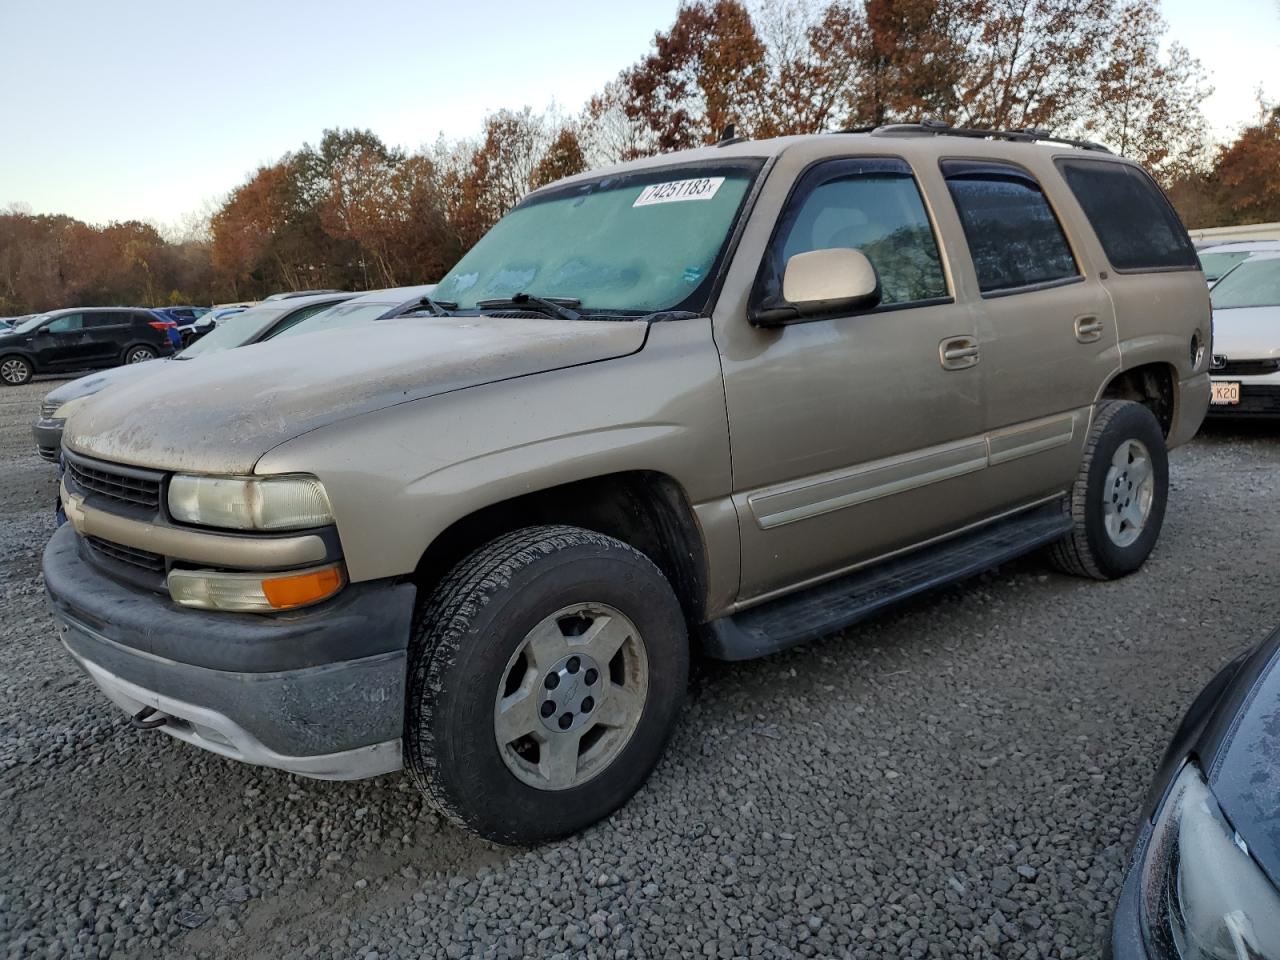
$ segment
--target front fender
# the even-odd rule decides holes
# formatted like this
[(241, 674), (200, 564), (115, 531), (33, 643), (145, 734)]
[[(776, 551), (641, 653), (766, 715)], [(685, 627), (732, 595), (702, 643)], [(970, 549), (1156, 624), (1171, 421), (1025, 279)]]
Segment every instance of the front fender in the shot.
[(352, 582), (411, 574), (430, 543), (453, 523), (485, 507), (553, 486), (624, 471), (655, 471), (672, 477), (683, 487), (694, 507), (728, 497), (731, 488), (728, 432), (719, 362), (708, 319), (655, 323), (643, 350), (630, 356), (478, 386), (402, 404), (326, 426), (276, 447), (257, 462), (257, 473), (302, 472), (318, 475), (329, 494)]

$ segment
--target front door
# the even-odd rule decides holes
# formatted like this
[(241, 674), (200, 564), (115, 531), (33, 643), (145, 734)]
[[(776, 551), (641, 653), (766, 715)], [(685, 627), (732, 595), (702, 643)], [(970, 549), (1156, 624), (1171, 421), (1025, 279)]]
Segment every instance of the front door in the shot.
[(80, 313), (67, 313), (59, 316), (39, 329), (33, 338), (32, 347), (38, 367), (43, 370), (79, 369), (88, 365), (86, 360), (92, 351), (90, 335), (84, 325), (84, 315)]
[(910, 167), (897, 158), (859, 158), (821, 162), (801, 176), (772, 237), (753, 299), (780, 281), (788, 257), (818, 248), (847, 247), (861, 250), (878, 270), (882, 289), (882, 304), (873, 310), (771, 328), (752, 326), (744, 315), (718, 326), (731, 442), (734, 495), (741, 531), (742, 569), (740, 599), (750, 601), (918, 543), (977, 518), (979, 481), (987, 460), (980, 371), (971, 352), (977, 338), (971, 311), (953, 302), (933, 227)]

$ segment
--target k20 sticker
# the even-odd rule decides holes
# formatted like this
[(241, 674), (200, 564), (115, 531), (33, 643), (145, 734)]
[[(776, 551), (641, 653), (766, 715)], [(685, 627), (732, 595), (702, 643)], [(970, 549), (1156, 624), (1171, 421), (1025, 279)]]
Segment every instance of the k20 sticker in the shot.
[(633, 204), (634, 207), (681, 201), (708, 200), (714, 197), (724, 181), (724, 176), (673, 181), (645, 186)]

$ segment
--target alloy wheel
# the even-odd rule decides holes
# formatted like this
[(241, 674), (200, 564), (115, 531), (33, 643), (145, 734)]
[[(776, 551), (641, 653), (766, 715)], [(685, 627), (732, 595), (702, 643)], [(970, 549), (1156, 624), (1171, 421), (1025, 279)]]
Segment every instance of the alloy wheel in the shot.
[(1130, 439), (1121, 443), (1112, 458), (1102, 491), (1104, 525), (1110, 540), (1119, 547), (1129, 547), (1140, 537), (1151, 512), (1155, 486), (1155, 478), (1148, 449), (1141, 441)]
[(494, 705), (494, 732), (499, 750), (508, 769), (525, 784), (543, 790), (564, 790), (581, 785), (607, 768), (631, 739), (643, 714), (648, 688), (648, 664), (644, 642), (633, 622), (618, 610), (605, 604), (581, 603), (563, 608), (540, 622), (521, 641), (502, 676)]

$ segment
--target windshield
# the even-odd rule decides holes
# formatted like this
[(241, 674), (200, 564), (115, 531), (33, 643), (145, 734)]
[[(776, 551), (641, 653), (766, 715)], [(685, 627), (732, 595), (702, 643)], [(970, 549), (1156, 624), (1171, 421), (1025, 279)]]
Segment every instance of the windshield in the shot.
[(307, 318), (279, 333), (274, 339), (318, 332), (333, 329), (338, 329), (377, 319), (397, 305), (394, 303), (349, 302), (339, 304)]
[(1200, 264), (1207, 280), (1211, 282), (1220, 279), (1236, 265), (1251, 255), (1248, 251), (1239, 251), (1235, 252), (1207, 253), (1199, 255)]
[(273, 320), (290, 308), (279, 304), (247, 310), (219, 320), (213, 330), (181, 351), (180, 356), (185, 359), (215, 353), (227, 349), (241, 346), (253, 339)]
[(570, 185), (527, 200), (500, 220), (441, 281), (432, 297), (443, 303), (455, 302), (460, 309), (474, 308), (482, 300), (508, 298), (520, 292), (547, 298), (571, 298), (581, 302), (580, 312), (607, 311), (647, 313), (665, 310), (704, 310), (712, 282), (748, 190), (761, 165), (761, 161), (664, 168)]
[(1242, 263), (1219, 281), (1210, 292), (1211, 302), (1215, 309), (1273, 306), (1280, 306), (1280, 258), (1248, 260)]
[(13, 332), (20, 333), (24, 333), (31, 332), (43, 323), (50, 319), (51, 314), (39, 314), (30, 318), (13, 328)]

